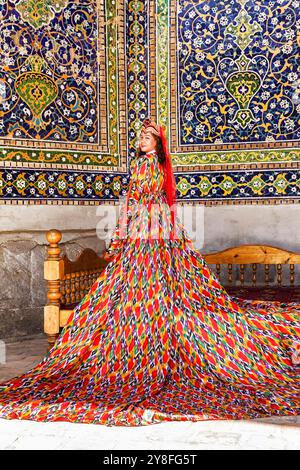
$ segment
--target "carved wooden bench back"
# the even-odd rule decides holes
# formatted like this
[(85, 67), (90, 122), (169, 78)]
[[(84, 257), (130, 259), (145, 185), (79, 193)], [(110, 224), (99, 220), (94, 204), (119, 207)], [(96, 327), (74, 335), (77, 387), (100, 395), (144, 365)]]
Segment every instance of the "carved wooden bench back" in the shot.
[(62, 258), (64, 266), (64, 275), (60, 283), (60, 288), (61, 296), (60, 301), (61, 305), (68, 305), (80, 302), (80, 301), (86, 294), (89, 290), (91, 286), (97, 279), (108, 263), (103, 258), (98, 256), (92, 249), (85, 249), (75, 261), (70, 261), (66, 255)]
[[(221, 276), (221, 269), (226, 270), (227, 278), (226, 285), (233, 285), (237, 280), (242, 287), (246, 282), (245, 276), (246, 268), (250, 268), (251, 274), (251, 282), (254, 287), (257, 283), (257, 270), (260, 265), (263, 270), (263, 274), (262, 283), (268, 287), (270, 283), (270, 268), (275, 267), (275, 277), (274, 281), (278, 286), (282, 285), (283, 266), (288, 265), (288, 273), (289, 285), (294, 286), (295, 282), (295, 266), (300, 264), (300, 254), (288, 251), (280, 248), (267, 245), (246, 245), (246, 244), (213, 253), (203, 255), (206, 262), (210, 265), (215, 265), (218, 278)], [(234, 279), (233, 266), (237, 267), (238, 276)]]

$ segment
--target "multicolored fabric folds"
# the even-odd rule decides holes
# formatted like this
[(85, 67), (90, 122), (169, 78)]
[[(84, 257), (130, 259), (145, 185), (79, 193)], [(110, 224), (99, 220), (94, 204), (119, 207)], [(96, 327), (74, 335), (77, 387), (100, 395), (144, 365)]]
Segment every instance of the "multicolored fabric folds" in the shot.
[(188, 421), (259, 418), (274, 415), (298, 415), (300, 406), (300, 381), (299, 364), (293, 363), (292, 358), (300, 337), (300, 304), (246, 300), (230, 297), (193, 245), (180, 221), (175, 218), (180, 239), (170, 240), (167, 235), (171, 226), (170, 211), (163, 188), (163, 171), (156, 154), (151, 153), (138, 158), (133, 168), (127, 200), (128, 206), (127, 231), (120, 236), (120, 219), (117, 225), (109, 248), (114, 257), (69, 318), (54, 346), (38, 365), (26, 373), (1, 384), (0, 399), (0, 417), (10, 419), (28, 419), (38, 421), (64, 421), (131, 426), (145, 425), (166, 421)]

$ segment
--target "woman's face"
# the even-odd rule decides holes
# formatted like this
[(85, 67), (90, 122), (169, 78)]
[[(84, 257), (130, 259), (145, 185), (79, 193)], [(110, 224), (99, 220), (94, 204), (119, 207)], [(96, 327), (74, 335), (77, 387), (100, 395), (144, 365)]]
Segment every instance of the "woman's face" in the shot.
[(139, 146), (141, 150), (141, 151), (146, 153), (156, 149), (156, 140), (152, 132), (142, 132), (139, 139)]

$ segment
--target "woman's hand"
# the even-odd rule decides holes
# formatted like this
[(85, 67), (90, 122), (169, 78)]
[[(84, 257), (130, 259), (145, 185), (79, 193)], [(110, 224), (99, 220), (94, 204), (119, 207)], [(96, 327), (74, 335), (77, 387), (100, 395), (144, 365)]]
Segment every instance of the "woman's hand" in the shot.
[(107, 252), (105, 252), (103, 256), (104, 260), (109, 261), (113, 258), (113, 255)]

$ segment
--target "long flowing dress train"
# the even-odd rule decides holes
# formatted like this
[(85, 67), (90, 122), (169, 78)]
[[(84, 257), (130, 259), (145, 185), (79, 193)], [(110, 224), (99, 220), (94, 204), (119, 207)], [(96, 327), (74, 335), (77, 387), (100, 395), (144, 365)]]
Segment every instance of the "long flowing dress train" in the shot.
[[(53, 347), (40, 363), (26, 373), (0, 384), (0, 418), (42, 421), (63, 421), (131, 426), (154, 424), (163, 421), (191, 421), (229, 419), (249, 419), (278, 415), (298, 415), (300, 407), (299, 366), (292, 359), (295, 344), (300, 342), (300, 304), (243, 300), (229, 295), (193, 245), (177, 216), (175, 221), (180, 238), (172, 240), (165, 236), (166, 230), (171, 229), (170, 212), (163, 189), (163, 170), (155, 152), (139, 156), (132, 168), (129, 189), (109, 247), (115, 255), (71, 315)], [(127, 214), (126, 234), (122, 233), (124, 214)]]

